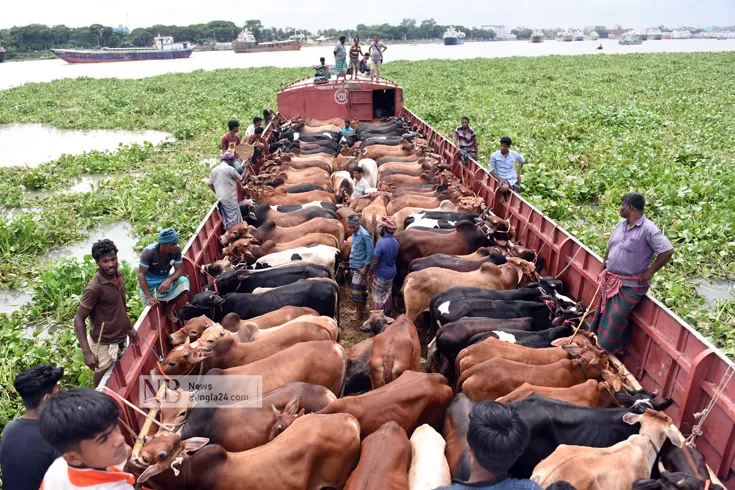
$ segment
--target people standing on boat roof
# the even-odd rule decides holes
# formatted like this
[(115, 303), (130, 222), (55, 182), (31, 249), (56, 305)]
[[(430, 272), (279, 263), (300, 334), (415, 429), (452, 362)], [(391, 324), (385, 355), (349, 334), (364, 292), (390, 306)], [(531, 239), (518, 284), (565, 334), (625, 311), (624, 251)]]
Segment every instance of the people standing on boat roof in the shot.
[(315, 73), (314, 72), (315, 82), (321, 81), (322, 82), (326, 82), (331, 76), (329, 69), (325, 63), (325, 58), (321, 56), (320, 61), (320, 65), (317, 65), (314, 67)]
[(347, 217), (347, 223), (352, 232), (352, 245), (349, 260), (349, 265), (352, 275), (350, 286), (352, 299), (356, 305), (355, 321), (359, 321), (364, 315), (366, 310), (367, 292), (367, 276), (368, 270), (373, 258), (373, 243), (370, 235), (365, 228), (361, 226), (360, 216), (355, 214)]
[(368, 271), (368, 278), (372, 276), (371, 293), (373, 304), (373, 310), (382, 310), (385, 315), (389, 315), (393, 306), (392, 285), (397, 272), (396, 261), (399, 251), (399, 244), (394, 235), (397, 229), (397, 224), (395, 218), (388, 216), (381, 219), (377, 226), (381, 237), (376, 243), (373, 254), (373, 258)]
[(518, 414), (513, 412), (509, 407), (493, 401), (481, 401), (473, 407), (469, 415), (469, 425), (467, 435), (471, 464), (469, 478), (465, 481), (455, 480), (451, 486), (440, 487), (436, 490), (544, 490), (537, 484), (529, 480), (520, 480), (509, 478), (508, 472), (525, 450), (530, 438), (529, 430)]
[(360, 69), (359, 64), (362, 52), (359, 42), (359, 38), (355, 36), (353, 44), (350, 48), (349, 53), (349, 70), (352, 76), (352, 80), (356, 80), (358, 73)]
[(263, 118), (257, 116), (253, 118), (253, 123), (246, 128), (245, 137), (249, 136), (255, 133), (255, 129), (259, 127), (262, 127), (263, 122)]
[(373, 41), (369, 47), (370, 57), (372, 62), (372, 66), (371, 81), (375, 80), (379, 80), (380, 76), (380, 67), (383, 61), (383, 53), (387, 50), (387, 46), (383, 42), (382, 43), (377, 35), (373, 37)]
[(354, 130), (351, 126), (351, 122), (350, 120), (346, 120), (344, 121), (345, 125), (344, 127), (340, 132), (340, 137), (346, 136), (349, 132), (354, 132)]
[(370, 76), (372, 72), (372, 71), (369, 67), (369, 52), (364, 52), (363, 57), (360, 61), (359, 65), (359, 69), (360, 73), (362, 73), (368, 76)]
[(505, 136), (500, 139), (500, 150), (494, 152), (491, 156), (489, 170), (491, 174), (501, 181), (501, 185), (504, 183), (515, 192), (520, 193), (521, 174), (521, 170), (526, 160), (518, 153), (509, 149), (513, 143), (510, 137)]
[[(184, 292), (189, 291), (190, 286), (188, 278), (183, 275), (183, 268), (182, 253), (178, 244), (179, 240), (178, 233), (172, 228), (167, 228), (160, 231), (157, 242), (146, 247), (141, 254), (138, 272), (139, 292), (144, 305), (160, 307), (160, 303), (164, 303), (163, 313), (174, 326), (178, 321), (174, 312), (174, 299)], [(170, 274), (172, 266), (174, 271)]]
[(63, 369), (46, 364), (40, 364), (25, 370), (18, 374), (13, 383), (15, 390), (20, 396), (25, 407), (25, 412), (22, 417), (13, 420), (6, 425), (0, 439), (0, 466), (3, 488), (18, 490), (38, 490), (48, 468), (61, 454), (42, 438), (40, 430), (39, 413), (40, 408), (50, 396), (57, 392), (59, 383), (64, 373)]
[(118, 424), (120, 409), (114, 400), (101, 392), (88, 388), (72, 388), (52, 395), (40, 409), (40, 429), (42, 437), (61, 454), (47, 470), (40, 488), (44, 490), (133, 490), (135, 482), (134, 475), (123, 471), (132, 450), (126, 443)]
[(346, 79), (347, 68), (347, 64), (346, 60), (347, 54), (346, 49), (344, 45), (346, 40), (346, 36), (339, 36), (339, 42), (335, 45), (334, 52), (336, 77), (337, 79), (341, 76), (344, 76)]
[[(590, 328), (598, 334), (598, 343), (606, 351), (614, 354), (620, 352), (623, 346), (630, 315), (635, 307), (645, 297), (655, 273), (669, 262), (674, 252), (673, 245), (654, 223), (644, 216), (645, 197), (637, 193), (628, 193), (622, 197), (619, 213), (623, 219), (616, 227), (608, 242), (608, 247), (604, 257), (603, 268), (599, 278), (600, 289), (597, 309)], [(651, 263), (655, 254), (656, 260)]]
[(456, 129), (454, 135), (454, 140), (460, 151), (460, 156), (462, 164), (466, 166), (468, 157), (475, 159), (477, 159), (478, 149), (476, 134), (474, 130), (469, 126), (469, 117), (461, 117), (461, 126)]
[(241, 143), (241, 138), (239, 135), (239, 121), (235, 120), (230, 120), (228, 123), (228, 132), (221, 138), (221, 149), (223, 153), (229, 150), (233, 152), (235, 156), (234, 167), (241, 175), (244, 171), (237, 153), (237, 148)]
[(235, 171), (233, 164), (234, 162), (234, 154), (230, 151), (226, 151), (222, 156), (220, 164), (212, 169), (208, 183), (208, 185), (215, 193), (218, 200), (218, 207), (223, 223), (225, 230), (228, 230), (234, 225), (243, 221), (238, 200), (238, 184), (243, 179), (242, 175)]
[(260, 158), (267, 145), (267, 141), (262, 137), (264, 130), (261, 126), (256, 127), (254, 133), (246, 138), (246, 142), (254, 147), (253, 154), (250, 160), (251, 164), (255, 164)]
[[(83, 290), (79, 307), (74, 320), (74, 329), (82, 351), (85, 364), (94, 371), (93, 380), (94, 387), (98, 384), (107, 368), (115, 361), (121, 357), (126, 347), (126, 338), (135, 343), (138, 337), (127, 314), (126, 307), (126, 291), (125, 278), (118, 268), (117, 248), (111, 240), (103, 239), (92, 245), (91, 253), (97, 265), (98, 269), (93, 277)], [(86, 318), (90, 319), (90, 332), (87, 333)]]

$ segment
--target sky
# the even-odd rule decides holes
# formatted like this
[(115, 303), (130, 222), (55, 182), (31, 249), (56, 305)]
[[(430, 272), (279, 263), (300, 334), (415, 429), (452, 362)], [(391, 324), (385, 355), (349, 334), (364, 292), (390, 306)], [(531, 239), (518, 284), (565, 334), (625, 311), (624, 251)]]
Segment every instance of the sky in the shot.
[(533, 28), (558, 27), (581, 27), (597, 25), (612, 27), (617, 24), (635, 28), (662, 25), (674, 27), (682, 25), (702, 27), (712, 25), (728, 26), (735, 25), (735, 0), (476, 0), (455, 4), (446, 0), (397, 1), (393, 0), (300, 0), (250, 1), (233, 3), (186, 0), (155, 2), (148, 0), (127, 0), (123, 2), (101, 2), (97, 0), (35, 0), (31, 9), (24, 2), (5, 0), (0, 11), (0, 28), (37, 23), (52, 25), (65, 24), (70, 27), (86, 26), (96, 23), (113, 26), (145, 27), (156, 24), (181, 25), (204, 23), (214, 20), (230, 20), (239, 25), (248, 19), (259, 19), (265, 26), (306, 28), (313, 32), (325, 28), (354, 28), (358, 23), (371, 24), (389, 23), (398, 24), (405, 17), (421, 20), (432, 18), (439, 24), (460, 24), (470, 27), (499, 24), (513, 27), (522, 25)]

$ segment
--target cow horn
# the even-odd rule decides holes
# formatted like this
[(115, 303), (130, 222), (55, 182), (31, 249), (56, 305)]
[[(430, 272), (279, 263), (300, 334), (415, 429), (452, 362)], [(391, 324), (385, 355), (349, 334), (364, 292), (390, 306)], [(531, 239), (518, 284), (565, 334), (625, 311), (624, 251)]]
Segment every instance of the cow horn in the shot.
[(659, 459), (658, 466), (659, 472), (662, 473), (666, 470), (664, 466), (662, 461), (660, 460)]
[(682, 479), (678, 481), (676, 485), (680, 488), (684, 488), (686, 485), (686, 480), (684, 479)]
[(271, 408), (275, 415), (280, 415), (280, 413), (277, 408), (273, 405), (271, 405)]
[(656, 398), (657, 397), (659, 393), (658, 394), (658, 390), (655, 390), (651, 393), (653, 398)]

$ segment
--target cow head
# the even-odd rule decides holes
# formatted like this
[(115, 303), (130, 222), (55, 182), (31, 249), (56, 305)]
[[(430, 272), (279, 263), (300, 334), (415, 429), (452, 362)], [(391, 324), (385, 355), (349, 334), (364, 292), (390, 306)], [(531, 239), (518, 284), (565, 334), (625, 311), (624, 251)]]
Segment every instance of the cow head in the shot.
[(268, 435), (268, 441), (271, 441), (288, 428), (298, 417), (303, 416), (305, 412), (305, 408), (299, 409), (300, 399), (298, 395), (295, 396), (288, 402), (283, 411), (279, 411), (275, 406), (271, 405), (274, 416), (267, 429)]
[(634, 390), (628, 387), (628, 393), (619, 393), (616, 398), (622, 406), (630, 408), (634, 413), (642, 413), (650, 409), (658, 411), (665, 411), (673, 402), (672, 398), (667, 399), (655, 400), (658, 394), (657, 390), (652, 393), (645, 390)]
[(709, 480), (704, 481), (680, 472), (674, 472), (662, 471), (660, 479), (656, 480), (648, 479), (642, 479), (636, 480), (633, 484), (633, 489), (638, 490), (725, 490), (720, 485), (712, 484)]
[(229, 245), (223, 249), (223, 254), (240, 260), (244, 260), (247, 252), (250, 252), (254, 245), (255, 245), (259, 242), (253, 237), (239, 239)]
[(231, 337), (231, 333), (220, 325), (216, 324), (206, 329), (202, 334), (198, 342), (200, 346), (200, 357), (206, 358), (211, 355), (211, 353), (218, 341), (226, 337)]
[[(158, 366), (151, 371), (151, 375), (158, 375), (163, 374), (170, 376), (184, 375), (191, 371), (195, 365), (206, 359), (201, 354), (198, 348), (192, 346), (190, 340), (187, 338), (184, 344), (178, 346), (172, 349), (160, 363), (160, 369)], [(158, 372), (162, 369), (163, 373)]]
[(164, 399), (152, 398), (144, 400), (141, 404), (139, 408), (157, 409), (159, 412), (159, 416), (163, 432), (158, 432), (155, 437), (159, 437), (167, 432), (172, 433), (176, 432), (186, 421), (191, 409), (196, 404), (196, 392), (189, 392), (181, 389), (171, 390), (167, 388), (164, 395)]
[(499, 266), (502, 268), (511, 268), (515, 270), (518, 275), (518, 281), (517, 285), (520, 285), (524, 278), (532, 278), (536, 276), (535, 267), (533, 263), (516, 257), (508, 257), (506, 264)]
[(220, 236), (220, 242), (223, 246), (241, 239), (253, 238), (252, 233), (254, 228), (246, 222), (241, 222), (231, 227), (224, 235)]
[(383, 310), (371, 310), (369, 319), (364, 322), (360, 328), (360, 331), (365, 332), (371, 332), (375, 335), (377, 335), (387, 328), (387, 326), (394, 322), (394, 320), (384, 314)]
[(562, 345), (562, 348), (570, 354), (574, 359), (575, 364), (579, 365), (585, 375), (589, 379), (595, 379), (601, 375), (601, 371), (608, 363), (607, 354), (602, 350), (588, 343), (583, 346), (573, 343)]
[(217, 293), (213, 291), (206, 290), (197, 294), (185, 305), (197, 308), (215, 308), (220, 306), (224, 303), (225, 299)]
[(170, 469), (178, 476), (181, 466), (186, 458), (193, 454), (209, 442), (208, 438), (195, 437), (182, 441), (178, 433), (151, 438), (145, 442), (138, 455), (132, 458), (130, 462), (133, 473), (138, 474), (137, 483), (141, 484), (153, 477)]
[(188, 338), (192, 341), (197, 341), (206, 328), (216, 324), (213, 321), (204, 315), (198, 317), (193, 318), (185, 323), (184, 327), (172, 333), (169, 338), (173, 346), (182, 345)]
[(213, 290), (225, 294), (229, 292), (234, 292), (238, 290), (241, 283), (247, 279), (252, 272), (251, 272), (246, 269), (236, 269), (224, 273), (216, 278), (215, 285), (208, 285), (207, 289)]
[(675, 447), (681, 447), (684, 441), (683, 437), (668, 415), (662, 412), (651, 410), (646, 410), (643, 414), (627, 413), (623, 415), (623, 421), (631, 426), (640, 423), (640, 429), (639, 434), (647, 437), (653, 446), (657, 449), (657, 454), (667, 437)]

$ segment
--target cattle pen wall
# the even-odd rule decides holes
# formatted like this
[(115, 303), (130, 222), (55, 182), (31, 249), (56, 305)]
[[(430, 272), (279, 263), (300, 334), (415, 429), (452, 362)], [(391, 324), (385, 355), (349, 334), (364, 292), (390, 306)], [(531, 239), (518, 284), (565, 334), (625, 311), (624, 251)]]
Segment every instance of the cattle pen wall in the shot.
[[(653, 297), (647, 295), (634, 312), (630, 329), (630, 339), (620, 359), (648, 391), (658, 390), (661, 397), (673, 399), (674, 403), (667, 411), (684, 435), (689, 435), (696, 422), (694, 414), (703, 411), (709, 404), (731, 362), (726, 356), (669, 309)], [(457, 147), (405, 107), (400, 114), (423, 132), (431, 146), (452, 165), (453, 173), (477, 194), (485, 199), (488, 206), (496, 215), (508, 219), (517, 230), (516, 240), (525, 247), (536, 250), (543, 256), (547, 268), (545, 275), (559, 276), (568, 285), (570, 296), (589, 305), (597, 288), (597, 278), (602, 269), (602, 260), (553, 221), (514, 192), (506, 203), (494, 199), (499, 182), (473, 159), (465, 169), (461, 164)], [(697, 440), (697, 449), (703, 453), (709, 465), (729, 490), (735, 490), (734, 454), (735, 450), (735, 384), (729, 384), (724, 390), (702, 427), (702, 435)]]

